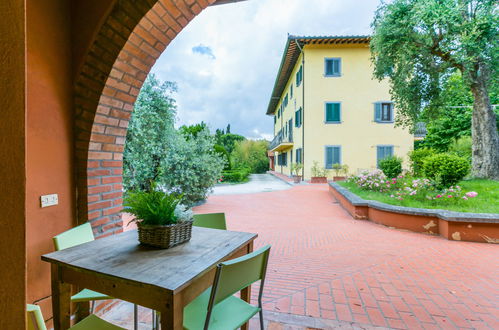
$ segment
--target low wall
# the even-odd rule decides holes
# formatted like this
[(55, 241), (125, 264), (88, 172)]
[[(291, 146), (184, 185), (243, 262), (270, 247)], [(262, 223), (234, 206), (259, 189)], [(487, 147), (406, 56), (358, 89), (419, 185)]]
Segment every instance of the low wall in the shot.
[(457, 240), (477, 242), (495, 243), (499, 243), (499, 214), (475, 213), (468, 213), (434, 209), (425, 209), (397, 206), (370, 200), (365, 200), (354, 194), (347, 189), (333, 182), (329, 184), (329, 191), (332, 195), (347, 211), (354, 219), (370, 220), (376, 223), (395, 228), (430, 234), (437, 234), (450, 240)]

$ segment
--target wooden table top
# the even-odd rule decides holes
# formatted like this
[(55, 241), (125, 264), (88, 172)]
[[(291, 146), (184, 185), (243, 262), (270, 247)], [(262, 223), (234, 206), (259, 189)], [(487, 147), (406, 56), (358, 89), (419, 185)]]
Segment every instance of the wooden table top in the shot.
[(52, 263), (79, 269), (79, 271), (90, 272), (136, 282), (142, 284), (151, 285), (168, 290), (174, 293), (188, 285), (194, 278), (205, 273), (221, 261), (229, 257), (240, 248), (256, 238), (258, 234), (193, 227), (191, 241), (169, 249), (157, 249), (139, 245), (137, 231), (133, 230), (107, 237), (66, 249), (43, 255), (42, 260)]

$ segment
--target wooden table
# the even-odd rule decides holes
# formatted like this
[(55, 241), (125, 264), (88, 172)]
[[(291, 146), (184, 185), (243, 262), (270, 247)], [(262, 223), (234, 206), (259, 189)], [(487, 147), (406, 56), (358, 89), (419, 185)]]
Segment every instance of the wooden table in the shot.
[[(183, 329), (183, 307), (212, 285), (216, 266), (219, 262), (247, 254), (253, 250), (253, 242), (257, 234), (193, 227), (191, 241), (169, 249), (155, 249), (138, 245), (137, 234), (135, 230), (111, 236), (41, 256), (43, 260), (51, 263), (52, 299), (55, 330), (68, 329), (70, 325), (70, 288), (72, 284), (93, 290), (161, 312), (161, 326), (163, 330)], [(251, 291), (247, 288), (241, 292), (242, 299), (249, 302)]]

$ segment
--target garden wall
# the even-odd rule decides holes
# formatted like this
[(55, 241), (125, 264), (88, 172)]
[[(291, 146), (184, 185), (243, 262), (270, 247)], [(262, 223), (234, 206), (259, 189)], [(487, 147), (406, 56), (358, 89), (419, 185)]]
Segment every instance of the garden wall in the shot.
[(395, 228), (430, 234), (437, 234), (450, 240), (493, 243), (499, 243), (499, 214), (469, 213), (432, 209), (424, 209), (405, 207), (387, 204), (375, 201), (365, 200), (354, 194), (336, 183), (333, 182), (329, 184), (329, 191), (332, 195), (347, 211), (354, 219), (370, 220), (376, 223)]

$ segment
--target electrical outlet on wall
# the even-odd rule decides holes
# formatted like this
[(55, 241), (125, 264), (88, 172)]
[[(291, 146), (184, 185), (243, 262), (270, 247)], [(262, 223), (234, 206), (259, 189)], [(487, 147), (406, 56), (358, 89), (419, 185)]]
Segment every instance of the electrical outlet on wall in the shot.
[(48, 195), (44, 195), (40, 197), (41, 205), (42, 208), (45, 207), (51, 206), (58, 205), (58, 195), (56, 194), (52, 194)]

